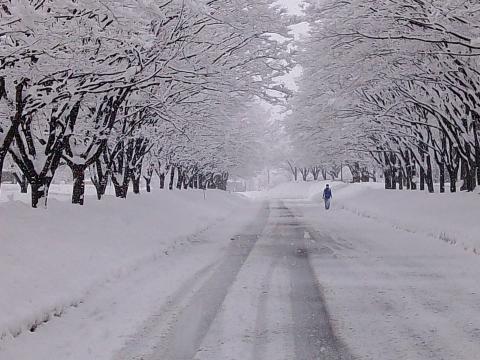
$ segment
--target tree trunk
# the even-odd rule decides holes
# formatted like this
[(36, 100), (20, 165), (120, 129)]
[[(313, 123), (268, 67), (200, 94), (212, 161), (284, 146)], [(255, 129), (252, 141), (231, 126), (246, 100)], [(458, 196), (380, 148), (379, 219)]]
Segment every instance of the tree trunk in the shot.
[(456, 165), (451, 163), (447, 163), (446, 167), (449, 177), (450, 187), (450, 191), (451, 193), (455, 193), (457, 191), (457, 187), (458, 169), (458, 164)]
[[(140, 156), (140, 160), (136, 159), (135, 160), (135, 166), (130, 168), (128, 171), (129, 176), (132, 183), (132, 187), (133, 193), (137, 195), (140, 194), (141, 183), (142, 173), (143, 156)], [(152, 169), (152, 173), (153, 175), (153, 171)]]
[(136, 194), (140, 194), (140, 183), (141, 178), (137, 176), (134, 176), (133, 178), (132, 176), (133, 193)]
[(176, 188), (180, 190), (182, 189), (184, 174), (183, 176), (183, 172), (179, 166), (177, 169), (177, 175), (178, 173), (177, 180)]
[(477, 179), (477, 185), (480, 185), (480, 143), (477, 129), (477, 123), (478, 119), (475, 119), (473, 123), (473, 129), (475, 145), (474, 152), (475, 150), (475, 161), (476, 173), (475, 175)]
[(31, 193), (32, 207), (34, 208), (38, 208), (38, 205), (43, 203), (46, 206), (47, 205), (48, 191), (50, 184), (51, 180), (46, 179), (46, 178), (41, 180), (37, 180), (31, 183)]
[(470, 171), (468, 187), (468, 191), (470, 192), (474, 191), (477, 185), (477, 169), (476, 164), (474, 160), (471, 160), (470, 163)]
[(302, 176), (303, 181), (307, 181), (307, 178), (309, 174), (309, 169), (304, 167), (304, 168), (299, 169)]
[(397, 188), (397, 175), (395, 169), (395, 167), (391, 165), (390, 169), (391, 177), (391, 188), (392, 190), (396, 190)]
[(385, 188), (387, 190), (388, 190), (392, 189), (392, 181), (391, 172), (389, 167), (386, 167), (384, 170)]
[(73, 177), (73, 185), (72, 200), (72, 204), (84, 205), (85, 184), (84, 179), (85, 175), (85, 167), (82, 165), (74, 165), (71, 166)]
[(35, 182), (31, 182), (31, 203), (33, 208), (37, 208), (39, 203), (43, 197), (44, 193), (43, 184), (39, 184)]
[(19, 182), (20, 190), (21, 193), (26, 194), (28, 193), (28, 182), (26, 178), (24, 177), (23, 181), (21, 182)]
[(175, 168), (173, 165), (170, 170), (170, 177), (169, 190), (173, 190), (174, 182), (175, 172)]
[[(16, 173), (12, 174), (15, 178), (20, 187), (20, 189), (21, 193), (25, 193), (24, 194), (28, 192), (28, 181), (27, 177), (23, 174), (19, 175)], [(1, 177), (0, 180), (1, 182)], [(1, 166), (0, 168), (1, 170)]]
[(222, 187), (221, 189), (225, 191), (227, 190), (229, 175), (229, 173), (228, 172), (224, 172), (222, 175)]
[(104, 196), (108, 182), (109, 170), (104, 171), (102, 165), (102, 160), (97, 159), (94, 164), (90, 168), (90, 174), (91, 180), (96, 189), (97, 199), (100, 200)]
[(461, 177), (462, 181), (463, 179), (463, 183), (461, 187), (460, 186), (460, 191), (464, 191), (468, 190), (468, 184), (467, 186), (469, 174), (470, 170), (469, 169), (468, 162), (466, 161), (462, 158), (461, 161), (461, 170), (460, 168)]
[(160, 189), (164, 189), (165, 185), (165, 180), (166, 174), (163, 172), (159, 174), (160, 185)]
[(398, 174), (398, 178), (399, 190), (403, 190), (403, 170), (401, 169), (399, 169)]
[(369, 182), (370, 180), (370, 175), (368, 169), (364, 167), (360, 170), (361, 178), (361, 182)]
[(146, 184), (146, 189), (147, 193), (150, 193), (151, 191), (151, 179), (153, 178), (149, 177), (144, 177)]
[(411, 190), (417, 190), (417, 184), (414, 180), (414, 178), (416, 175), (416, 168), (415, 164), (412, 164), (411, 171)]
[[(15, 85), (15, 108), (16, 106), (15, 116), (11, 120), (11, 125), (7, 128), (3, 128), (2, 140), (2, 144), (0, 147), (0, 186), (1, 188), (2, 176), (2, 172), (5, 158), (10, 147), (13, 142), (15, 137), (18, 133), (18, 129), (21, 121), (24, 108), (24, 87), (27, 80), (23, 80)], [(7, 99), (6, 81), (4, 76), (0, 76), (0, 100), (5, 97)]]
[(393, 178), (394, 174), (392, 173), (391, 160), (388, 154), (386, 152), (383, 154), (384, 158), (384, 173), (385, 185), (385, 189), (389, 190), (393, 189)]
[[(130, 180), (130, 178), (128, 174), (123, 174), (123, 180), (121, 183), (119, 182), (114, 174), (112, 174), (112, 180), (114, 187), (115, 192), (115, 196), (119, 198), (126, 199), (127, 197)], [(126, 168), (124, 171), (128, 171)]]
[(205, 190), (206, 188), (206, 180), (204, 175), (203, 174), (199, 174), (198, 179), (198, 183), (199, 189)]
[(97, 199), (100, 200), (105, 194), (108, 183), (108, 175), (106, 175), (102, 178), (101, 178), (98, 184), (98, 186), (96, 186)]
[(23, 181), (19, 182), (20, 190), (21, 193), (26, 194), (28, 193), (28, 182), (27, 178), (23, 175), (22, 176), (22, 180)]
[(127, 197), (128, 189), (128, 185), (126, 186), (119, 184), (115, 184), (115, 182), (114, 181), (114, 185), (115, 193), (116, 197), (124, 199), (128, 198)]
[(461, 171), (463, 182), (461, 189), (461, 191), (466, 191), (470, 192), (475, 190), (476, 184), (476, 167), (475, 160), (471, 158), (472, 153), (471, 152), (471, 148), (470, 144), (466, 143), (465, 146), (465, 150), (468, 160), (462, 159), (461, 164)]
[(5, 155), (4, 156), (1, 152), (0, 154), (0, 189), (1, 191), (2, 177), (3, 167)]
[(352, 182), (355, 183), (360, 183), (361, 181), (360, 166), (358, 162), (357, 162), (352, 166), (349, 165), (349, 168), (351, 172), (352, 176)]
[(453, 175), (453, 174), (449, 172), (450, 180), (450, 191), (451, 193), (455, 193), (457, 190), (457, 185), (456, 187), (457, 179), (457, 174)]
[(425, 171), (423, 167), (424, 166), (420, 166), (420, 190), (423, 191), (425, 190)]
[(411, 190), (412, 178), (411, 164), (407, 163), (405, 173), (406, 171), (406, 186), (407, 190)]
[(431, 159), (430, 155), (427, 155), (426, 158), (427, 166), (426, 179), (428, 190), (431, 193), (435, 192), (434, 191), (433, 172), (432, 169)]
[(404, 181), (404, 184), (407, 190), (410, 190), (411, 188), (412, 177), (411, 162), (409, 150), (408, 149), (404, 152), (400, 151), (400, 155), (404, 162), (404, 166), (400, 168), (403, 173)]
[(445, 193), (445, 165), (443, 161), (442, 159), (442, 161), (439, 165), (440, 179), (440, 193)]

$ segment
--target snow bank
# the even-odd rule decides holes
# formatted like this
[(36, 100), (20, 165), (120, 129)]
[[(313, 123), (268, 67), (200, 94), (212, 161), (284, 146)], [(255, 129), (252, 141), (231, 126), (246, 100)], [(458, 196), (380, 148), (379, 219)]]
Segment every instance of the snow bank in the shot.
[(382, 189), (358, 185), (356, 190), (352, 184), (349, 190), (354, 190), (347, 196), (341, 195), (338, 205), (361, 216), (373, 218), (388, 223), (394, 227), (416, 233), (421, 233), (429, 235), (455, 245), (461, 246), (466, 250), (478, 253), (480, 249), (480, 223), (477, 218), (480, 211), (480, 197), (476, 194), (467, 193), (447, 194), (430, 194), (426, 192), (408, 191), (389, 191)]
[[(360, 216), (371, 218), (388, 224), (395, 228), (426, 235), (442, 240), (454, 245), (462, 246), (465, 250), (480, 254), (480, 223), (477, 218), (480, 211), (480, 198), (477, 194), (467, 193), (445, 194), (403, 190), (399, 191), (385, 190), (382, 183), (345, 184), (334, 182), (330, 184), (333, 189), (333, 211), (340, 208), (354, 213)], [(271, 190), (271, 196), (275, 197), (309, 199), (316, 201), (320, 201), (325, 182), (307, 182), (305, 183), (288, 183)]]
[(74, 206), (66, 202), (68, 190), (58, 186), (53, 190), (58, 195), (49, 199), (49, 209), (31, 209), (23, 195), (15, 195), (15, 201), (6, 201), (13, 197), (6, 188), (2, 188), (3, 195), (0, 204), (0, 343), (27, 331), (35, 331), (38, 325), (56, 316), (60, 317), (67, 308), (79, 306), (88, 294), (109, 281), (130, 272), (140, 265), (166, 255), (176, 244), (187, 236), (202, 230), (227, 216), (247, 203), (245, 199), (236, 195), (218, 191), (208, 191), (205, 196), (203, 191), (159, 191), (122, 200), (108, 196), (101, 202), (89, 197), (86, 207)]

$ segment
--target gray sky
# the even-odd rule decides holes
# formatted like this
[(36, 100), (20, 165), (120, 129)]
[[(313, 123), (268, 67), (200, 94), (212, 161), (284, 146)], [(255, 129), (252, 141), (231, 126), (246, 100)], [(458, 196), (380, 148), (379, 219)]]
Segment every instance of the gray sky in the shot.
[(300, 5), (302, 2), (302, 0), (278, 0), (278, 3), (282, 5), (284, 7), (288, 9), (290, 13), (295, 14), (301, 15), (302, 13), (300, 6)]

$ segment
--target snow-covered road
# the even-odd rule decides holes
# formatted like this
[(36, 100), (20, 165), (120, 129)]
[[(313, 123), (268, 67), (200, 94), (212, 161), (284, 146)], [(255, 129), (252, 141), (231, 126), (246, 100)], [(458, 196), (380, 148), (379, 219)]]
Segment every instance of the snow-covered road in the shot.
[(152, 315), (140, 332), (116, 355), (114, 359), (143, 359), (147, 360), (166, 359), (178, 360), (185, 359), (211, 360), (232, 359), (296, 359), (300, 360), (315, 359), (350, 359), (347, 349), (333, 332), (323, 296), (309, 261), (309, 239), (305, 237), (305, 230), (301, 223), (280, 200), (264, 206), (253, 222), (232, 238), (221, 260), (194, 274), (195, 281), (186, 282), (183, 289), (173, 296), (159, 314)]
[(446, 243), (399, 229), (340, 210), (326, 212), (318, 205), (307, 201), (275, 200), (270, 203), (268, 217), (262, 230), (262, 217), (236, 238), (225, 258), (186, 303), (170, 316), (172, 322), (155, 350), (144, 359), (196, 359), (201, 360), (242, 359), (263, 360), (294, 359), (299, 360), (316, 359), (441, 360), (474, 360), (480, 352), (480, 283), (477, 278), (480, 268), (478, 258)]
[(79, 307), (40, 327), (35, 333), (22, 335), (0, 352), (0, 359), (35, 360), (134, 360), (334, 360), (354, 359), (363, 360), (475, 360), (480, 352), (480, 259), (473, 254), (433, 238), (396, 228), (390, 225), (340, 209), (327, 212), (318, 204), (307, 200), (278, 198), (254, 203), (236, 216), (219, 223), (190, 239), (160, 260), (149, 263), (88, 297)]
[(341, 209), (334, 209), (330, 212), (322, 211), (319, 206), (308, 201), (294, 201), (288, 205), (311, 226), (309, 232), (315, 249), (311, 254), (311, 263), (323, 288), (335, 332), (345, 343), (357, 359), (400, 360), (472, 360), (480, 358), (480, 283), (478, 276), (480, 269), (480, 259), (460, 246), (453, 246), (433, 237), (407, 229), (402, 229), (372, 218), (366, 218)]

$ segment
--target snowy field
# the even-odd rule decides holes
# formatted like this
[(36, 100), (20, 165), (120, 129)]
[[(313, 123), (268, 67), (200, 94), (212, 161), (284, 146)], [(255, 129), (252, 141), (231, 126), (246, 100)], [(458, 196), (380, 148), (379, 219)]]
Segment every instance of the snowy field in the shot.
[[(18, 337), (34, 336), (37, 328), (70, 312), (110, 283), (129, 276), (141, 267), (163, 261), (178, 248), (184, 247), (195, 241), (193, 237), (249, 205), (243, 197), (219, 191), (158, 191), (138, 196), (131, 195), (126, 201), (107, 196), (103, 201), (99, 202), (93, 197), (93, 189), (87, 189), (87, 193), (92, 194), (83, 208), (69, 204), (69, 186), (53, 186), (47, 209), (31, 209), (26, 195), (17, 194), (17, 186), (2, 186), (0, 208), (0, 349)], [(0, 350), (0, 359), (21, 359), (15, 356), (9, 357), (2, 356)], [(193, 259), (188, 266), (196, 266)]]

